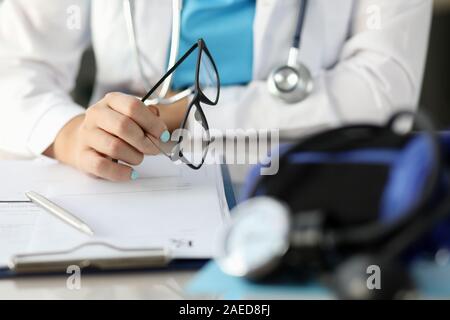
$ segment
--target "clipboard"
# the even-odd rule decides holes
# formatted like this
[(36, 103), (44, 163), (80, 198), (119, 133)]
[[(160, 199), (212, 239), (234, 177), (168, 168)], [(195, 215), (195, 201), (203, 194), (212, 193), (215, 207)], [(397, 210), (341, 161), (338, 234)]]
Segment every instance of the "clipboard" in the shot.
[[(175, 270), (195, 270), (200, 268), (210, 259), (171, 259), (170, 251), (165, 248), (154, 247), (144, 248), (123, 248), (103, 242), (88, 242), (68, 250), (55, 252), (37, 253), (16, 255), (12, 257), (8, 268), (0, 268), (0, 279), (15, 277), (50, 275), (58, 275), (66, 273), (68, 265), (76, 265), (86, 274), (102, 272), (107, 273), (142, 271)], [(230, 174), (226, 164), (221, 164), (220, 169), (222, 176), (222, 182), (218, 188), (223, 192), (226, 203), (220, 205), (227, 206), (229, 211), (236, 206), (236, 199)], [(100, 257), (85, 257), (81, 254), (78, 258), (76, 253), (93, 246), (100, 246), (111, 254), (105, 254)], [(120, 252), (120, 257), (114, 256), (114, 253)]]

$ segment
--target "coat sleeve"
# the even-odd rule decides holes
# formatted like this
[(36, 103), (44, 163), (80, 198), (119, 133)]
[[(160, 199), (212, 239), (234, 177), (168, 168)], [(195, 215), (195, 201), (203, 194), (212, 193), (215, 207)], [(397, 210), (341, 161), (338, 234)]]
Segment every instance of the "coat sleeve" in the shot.
[[(245, 129), (282, 129), (281, 135), (294, 136), (315, 127), (332, 126), (354, 121), (361, 121), (377, 123), (384, 120), (396, 110), (408, 108), (414, 110), (417, 106), (421, 88), (427, 51), (432, 12), (432, 0), (360, 0), (355, 2), (354, 12), (352, 17), (350, 34), (341, 52), (339, 61), (333, 68), (323, 71), (315, 80), (315, 90), (307, 100), (297, 104), (287, 106), (271, 96), (267, 90), (265, 81), (253, 81), (247, 87), (224, 89), (225, 101), (239, 101), (239, 103), (230, 103), (223, 107), (235, 114), (228, 116), (228, 123), (223, 122), (227, 128), (232, 124)], [(368, 20), (368, 13), (374, 10), (379, 12), (379, 23)], [(218, 110), (212, 112), (213, 124), (215, 115), (224, 118), (223, 114)]]
[(73, 89), (82, 54), (90, 41), (90, 7), (89, 0), (6, 0), (0, 7), (0, 149), (6, 152), (26, 157), (33, 157), (39, 155), (49, 147), (62, 127), (75, 116), (83, 113), (84, 109), (73, 102), (69, 93)]

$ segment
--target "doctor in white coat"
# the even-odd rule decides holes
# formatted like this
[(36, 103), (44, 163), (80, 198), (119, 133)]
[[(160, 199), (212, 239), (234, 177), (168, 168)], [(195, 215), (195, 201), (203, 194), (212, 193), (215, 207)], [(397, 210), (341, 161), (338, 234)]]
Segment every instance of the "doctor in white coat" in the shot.
[[(127, 33), (121, 0), (7, 0), (0, 6), (0, 150), (28, 157), (45, 154), (93, 175), (110, 180), (120, 181), (138, 178), (132, 167), (141, 162), (145, 154), (154, 154), (159, 151), (144, 135), (149, 132), (157, 140), (166, 141), (169, 137), (168, 132), (174, 129), (182, 111), (177, 106), (146, 108), (132, 95), (143, 94), (142, 83)], [(306, 100), (292, 105), (287, 104), (268, 93), (266, 80), (273, 69), (286, 63), (296, 25), (299, 0), (222, 0), (216, 2), (234, 9), (217, 11), (241, 13), (239, 8), (250, 8), (251, 26), (241, 34), (251, 34), (251, 43), (243, 44), (252, 67), (244, 84), (233, 78), (223, 86), (219, 107), (204, 108), (211, 127), (219, 129), (277, 128), (288, 134), (300, 134), (303, 130), (322, 125), (335, 125), (358, 120), (380, 122), (398, 109), (406, 106), (415, 109), (418, 103), (426, 56), (432, 9), (432, 0), (310, 0), (305, 21), (299, 60), (309, 68), (314, 78), (314, 90)], [(172, 7), (169, 0), (134, 0), (134, 20), (143, 71), (151, 83), (156, 81), (165, 73), (171, 35)], [(82, 53), (90, 44), (94, 47), (97, 65), (97, 76), (92, 105), (87, 111), (72, 101), (69, 93), (73, 88)], [(185, 0), (193, 4), (188, 12), (193, 18), (199, 11), (207, 22), (216, 1)], [(216, 36), (224, 39), (239, 25), (228, 21), (228, 27), (221, 28)], [(79, 25), (70, 27), (67, 20), (75, 13), (79, 14)], [(204, 32), (223, 24), (216, 12), (214, 20)], [(181, 27), (186, 34), (202, 32), (189, 29), (189, 17), (183, 17), (186, 26)], [(223, 62), (228, 70), (234, 71), (231, 62)], [(210, 50), (220, 54), (220, 45)], [(111, 158), (123, 160), (117, 164)]]

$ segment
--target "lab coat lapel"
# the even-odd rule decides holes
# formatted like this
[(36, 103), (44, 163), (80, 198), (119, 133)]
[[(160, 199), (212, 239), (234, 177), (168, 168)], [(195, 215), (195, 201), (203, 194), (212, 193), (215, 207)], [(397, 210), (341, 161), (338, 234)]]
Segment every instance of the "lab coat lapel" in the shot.
[(269, 49), (270, 41), (267, 41), (266, 35), (275, 10), (274, 9), (277, 3), (277, 0), (256, 0), (256, 9), (254, 25), (253, 30), (254, 38), (253, 71), (253, 75), (254, 79), (258, 79), (262, 77), (262, 65), (265, 61), (263, 55), (264, 52)]

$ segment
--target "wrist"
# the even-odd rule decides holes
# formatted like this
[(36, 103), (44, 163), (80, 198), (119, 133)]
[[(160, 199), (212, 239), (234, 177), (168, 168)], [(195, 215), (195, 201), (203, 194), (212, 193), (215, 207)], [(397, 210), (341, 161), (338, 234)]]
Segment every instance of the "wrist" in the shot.
[(44, 155), (51, 157), (55, 159), (64, 163), (70, 164), (74, 164), (74, 156), (76, 152), (76, 147), (78, 136), (78, 132), (82, 124), (84, 119), (84, 115), (79, 115), (71, 120), (60, 130), (55, 139), (53, 144), (44, 152)]

